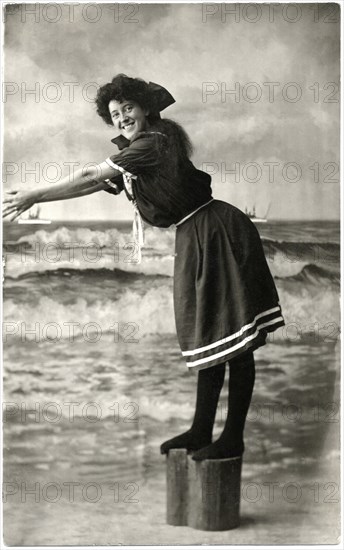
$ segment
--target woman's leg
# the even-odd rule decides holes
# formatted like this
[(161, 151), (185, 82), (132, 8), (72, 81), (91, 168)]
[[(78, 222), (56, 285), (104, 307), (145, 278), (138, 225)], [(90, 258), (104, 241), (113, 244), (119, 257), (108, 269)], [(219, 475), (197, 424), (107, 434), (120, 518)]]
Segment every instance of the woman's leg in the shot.
[(230, 361), (230, 371), (228, 401), (228, 413), (224, 429), (219, 439), (213, 443), (193, 454), (193, 460), (215, 459), (228, 458), (241, 455), (244, 451), (244, 444), (243, 437), (246, 418), (250, 404), (255, 380), (255, 365), (253, 352), (248, 352)]
[(225, 374), (225, 363), (217, 366), (201, 370), (198, 374), (196, 408), (193, 422), (191, 428), (186, 432), (165, 442), (161, 446), (161, 453), (166, 454), (171, 449), (181, 448), (189, 450), (197, 450), (210, 444), (212, 440), (212, 433), (216, 412), (219, 396), (223, 385)]

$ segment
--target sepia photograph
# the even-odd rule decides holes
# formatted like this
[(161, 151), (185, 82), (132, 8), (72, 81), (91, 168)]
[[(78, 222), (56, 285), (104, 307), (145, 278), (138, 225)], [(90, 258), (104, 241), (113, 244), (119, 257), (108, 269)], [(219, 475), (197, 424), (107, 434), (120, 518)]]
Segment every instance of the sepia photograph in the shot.
[(213, 546), (238, 547), (341, 547), (341, 199), (341, 50), (342, 2), (81, 2), (15, 2), (2, 3), (2, 295), (3, 349), (2, 372), (2, 542), (5, 547)]

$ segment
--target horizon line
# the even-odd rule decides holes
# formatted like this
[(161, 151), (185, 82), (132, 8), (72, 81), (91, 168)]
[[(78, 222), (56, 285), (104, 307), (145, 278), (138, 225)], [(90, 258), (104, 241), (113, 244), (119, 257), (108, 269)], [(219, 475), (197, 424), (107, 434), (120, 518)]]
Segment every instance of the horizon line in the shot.
[[(80, 222), (124, 222), (131, 223), (133, 222), (132, 218), (124, 219), (100, 218), (90, 218), (68, 219), (64, 219), (60, 218), (56, 219), (50, 219), (51, 223), (58, 222), (73, 222), (71, 223)], [(325, 222), (340, 222), (342, 218), (278, 218), (272, 218), (268, 219), (266, 223), (273, 222), (310, 222), (314, 221)], [(171, 224), (171, 226), (164, 228), (153, 226), (145, 222), (148, 227), (156, 227), (159, 229), (168, 229), (169, 227), (173, 227), (174, 224)], [(3, 223), (15, 223), (19, 220), (8, 221), (10, 220), (3, 220)], [(40, 225), (39, 221), (36, 225)]]

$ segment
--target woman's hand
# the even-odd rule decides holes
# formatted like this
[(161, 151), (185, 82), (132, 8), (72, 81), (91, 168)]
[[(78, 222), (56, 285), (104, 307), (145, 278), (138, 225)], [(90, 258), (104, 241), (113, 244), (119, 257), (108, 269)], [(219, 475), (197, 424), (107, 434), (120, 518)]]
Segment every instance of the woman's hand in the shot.
[(8, 195), (3, 202), (4, 206), (3, 211), (3, 217), (9, 217), (10, 221), (13, 221), (17, 218), (24, 212), (32, 207), (36, 202), (34, 193), (29, 191), (11, 191), (6, 193)]
[(63, 200), (81, 197), (87, 195), (110, 188), (105, 180), (121, 175), (120, 171), (112, 167), (105, 161), (95, 166), (84, 169), (80, 169), (62, 179), (59, 183), (53, 186), (49, 185), (29, 191), (9, 191), (4, 201), (3, 217), (9, 217), (11, 222), (17, 218), (36, 203), (40, 203)]

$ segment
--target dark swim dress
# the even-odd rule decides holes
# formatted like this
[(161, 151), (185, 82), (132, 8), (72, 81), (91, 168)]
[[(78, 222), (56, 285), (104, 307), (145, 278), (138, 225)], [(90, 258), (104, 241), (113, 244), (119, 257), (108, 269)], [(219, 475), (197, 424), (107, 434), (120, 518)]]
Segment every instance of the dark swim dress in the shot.
[(248, 350), (252, 351), (265, 344), (267, 334), (284, 325), (278, 294), (266, 260), (258, 231), (248, 216), (232, 205), (212, 198), (210, 174), (196, 169), (189, 159), (178, 165), (178, 170), (173, 170), (169, 161), (169, 136), (159, 131), (138, 133), (119, 153), (107, 159), (108, 164), (122, 173), (108, 181), (112, 193), (117, 194), (124, 190), (139, 212), (142, 219), (152, 226), (165, 227), (176, 225), (174, 280), (174, 307), (178, 340), (188, 368), (196, 370), (211, 367), (232, 359)]

